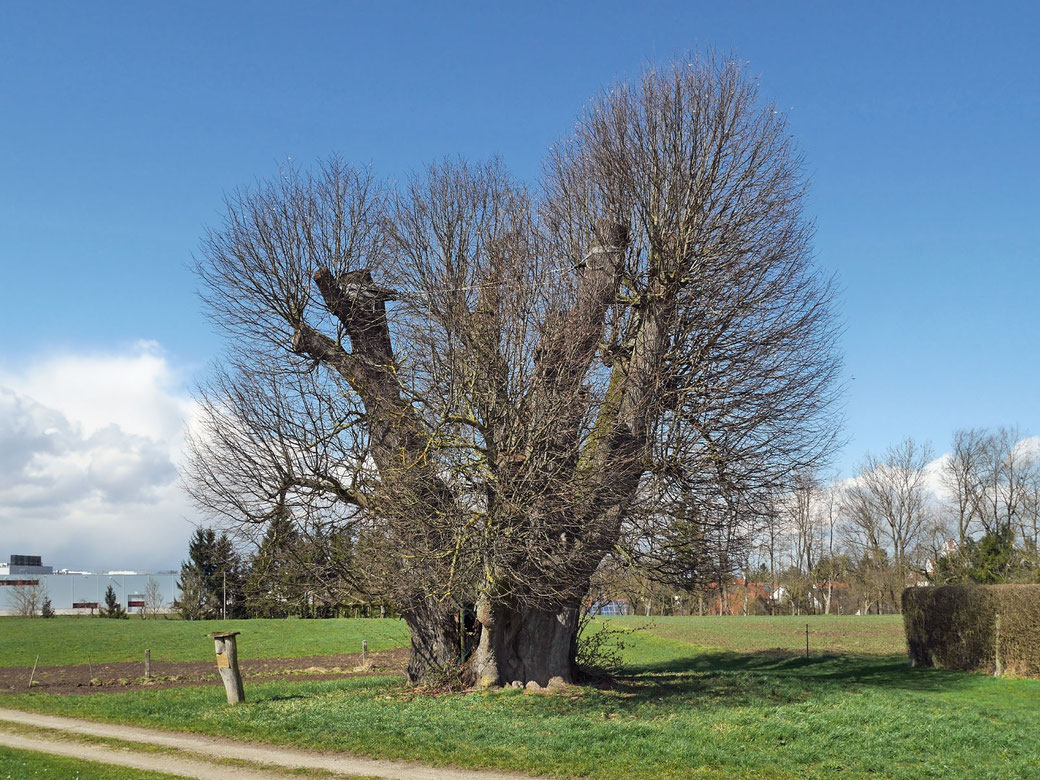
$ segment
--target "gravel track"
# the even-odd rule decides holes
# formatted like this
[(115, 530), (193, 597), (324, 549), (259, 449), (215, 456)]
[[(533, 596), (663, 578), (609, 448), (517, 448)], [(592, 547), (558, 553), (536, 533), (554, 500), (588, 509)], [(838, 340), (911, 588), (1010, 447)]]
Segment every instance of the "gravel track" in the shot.
[[(349, 776), (372, 776), (394, 780), (518, 780), (529, 776), (510, 773), (427, 767), (422, 765), (266, 746), (220, 738), (54, 716), (0, 708), (0, 744), (12, 747), (200, 779), (247, 778), (285, 780), (289, 770), (315, 770)], [(95, 745), (63, 738), (67, 734), (91, 736), (175, 749), (184, 753), (135, 752), (130, 744), (124, 748)], [(54, 734), (27, 735), (3, 731), (3, 721), (48, 730)], [(214, 763), (218, 759), (232, 759), (264, 766), (258, 769)]]

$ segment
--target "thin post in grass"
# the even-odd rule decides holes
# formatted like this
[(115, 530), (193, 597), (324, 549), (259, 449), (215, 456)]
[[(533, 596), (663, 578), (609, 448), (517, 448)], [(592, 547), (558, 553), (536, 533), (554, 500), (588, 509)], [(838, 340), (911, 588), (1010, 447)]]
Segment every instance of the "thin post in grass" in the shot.
[(367, 640), (362, 640), (362, 666), (367, 665), (367, 651), (368, 649), (367, 644)]
[(228, 703), (233, 705), (245, 701), (242, 679), (237, 660), (236, 636), (241, 632), (214, 632), (207, 635), (214, 640), (218, 671), (225, 687)]
[(29, 681), (28, 688), (31, 689), (32, 685), (39, 658), (39, 653), (36, 657)]
[(151, 679), (150, 649), (146, 649), (145, 654), (145, 679)]
[(998, 612), (995, 616), (994, 641), (994, 655), (995, 663), (994, 676), (1001, 676), (1003, 672), (1003, 666), (1000, 651), (1001, 617)]
[(806, 640), (806, 658), (809, 658), (810, 653), (809, 642), (809, 624), (806, 624), (805, 634)]

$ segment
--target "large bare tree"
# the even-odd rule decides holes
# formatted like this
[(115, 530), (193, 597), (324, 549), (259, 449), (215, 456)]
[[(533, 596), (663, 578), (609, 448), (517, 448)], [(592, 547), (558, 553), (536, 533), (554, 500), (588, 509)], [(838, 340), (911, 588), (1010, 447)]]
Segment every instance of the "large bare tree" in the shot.
[(854, 549), (862, 555), (863, 565), (881, 567), (886, 558), (892, 562), (885, 587), (887, 599), (895, 608), (899, 609), (899, 594), (911, 581), (911, 573), (919, 572), (920, 559), (918, 546), (928, 527), (934, 509), (929, 506), (926, 467), (931, 459), (931, 448), (908, 438), (899, 444), (889, 447), (881, 458), (868, 454), (859, 475), (845, 488), (843, 499), (843, 509), (848, 521), (849, 539)]
[[(675, 523), (701, 522), (725, 536), (794, 474), (817, 464), (834, 447), (838, 360), (832, 285), (812, 267), (811, 224), (804, 218), (802, 165), (781, 114), (759, 101), (756, 83), (730, 62), (707, 60), (646, 72), (638, 82), (618, 86), (589, 104), (570, 135), (550, 152), (539, 187), (529, 190), (497, 164), (434, 164), (401, 188), (382, 187), (368, 172), (332, 159), (311, 175), (290, 168), (272, 181), (228, 197), (225, 221), (208, 235), (198, 266), (211, 316), (230, 335), (227, 359), (201, 395), (203, 422), (193, 441), (190, 489), (205, 509), (232, 522), (264, 524), (276, 519), (351, 535), (365, 588), (393, 598), (412, 631), (411, 680), (460, 667), (460, 647), (474, 646), (461, 672), (471, 682), (486, 684), (573, 679), (578, 616), (590, 577), (625, 534), (645, 553), (675, 535)], [(457, 614), (465, 604), (474, 606), (474, 627)]]

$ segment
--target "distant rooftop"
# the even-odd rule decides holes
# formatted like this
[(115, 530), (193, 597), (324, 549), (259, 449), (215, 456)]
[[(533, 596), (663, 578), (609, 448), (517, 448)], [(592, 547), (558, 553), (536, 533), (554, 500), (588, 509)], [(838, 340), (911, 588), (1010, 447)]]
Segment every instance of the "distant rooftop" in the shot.
[(20, 555), (10, 555), (10, 565), (25, 566), (42, 566), (42, 556)]
[(0, 563), (0, 574), (4, 575), (27, 574), (50, 574), (54, 571), (51, 566), (44, 566), (42, 562), (42, 556), (22, 555), (11, 555), (9, 559), (9, 563)]

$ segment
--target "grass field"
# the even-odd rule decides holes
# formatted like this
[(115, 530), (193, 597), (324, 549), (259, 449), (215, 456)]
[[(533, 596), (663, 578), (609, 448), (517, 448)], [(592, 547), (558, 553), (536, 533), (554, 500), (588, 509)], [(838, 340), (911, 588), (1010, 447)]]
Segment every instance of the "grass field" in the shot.
[[(1005, 679), (954, 672), (907, 668), (899, 618), (752, 618), (654, 619), (652, 626), (628, 637), (625, 673), (612, 689), (579, 688), (566, 695), (528, 695), (512, 690), (454, 695), (416, 695), (398, 678), (363, 678), (318, 682), (273, 682), (247, 686), (247, 705), (229, 709), (219, 688), (181, 688), (102, 695), (60, 697), (35, 692), (2, 698), (0, 702), (26, 709), (378, 756), (471, 767), (493, 767), (560, 776), (654, 778), (697, 777), (955, 777), (1030, 778), (1040, 776), (1040, 735), (1035, 727), (1040, 709), (1040, 681)], [(611, 619), (610, 626), (630, 628), (647, 623), (646, 619)], [(804, 659), (805, 622), (818, 653)], [(315, 627), (315, 633), (355, 630)]]
[(783, 616), (764, 618), (673, 617), (655, 618), (626, 617), (613, 619), (618, 625), (633, 626), (651, 624), (653, 635), (696, 645), (745, 652), (780, 650), (802, 654), (805, 650), (805, 629), (808, 624), (811, 653), (828, 652), (845, 654), (900, 655), (907, 653), (901, 615), (870, 616), (819, 616)]
[(0, 617), (0, 666), (32, 666), (38, 653), (40, 665), (49, 666), (91, 663), (95, 664), (143, 660), (145, 649), (150, 649), (154, 661), (200, 661), (213, 659), (213, 642), (205, 634), (218, 630), (240, 631), (238, 645), (240, 657), (263, 658), (298, 657), (360, 652), (362, 640), (367, 640), (369, 649), (374, 651), (408, 645), (408, 631), (403, 621), (390, 619), (189, 621), (173, 620), (114, 620), (80, 617), (58, 617), (50, 620)]
[(20, 750), (0, 746), (0, 780), (183, 780), (172, 775), (161, 773), (154, 773), (45, 754), (37, 752)]

